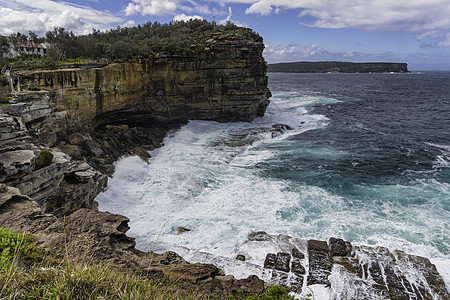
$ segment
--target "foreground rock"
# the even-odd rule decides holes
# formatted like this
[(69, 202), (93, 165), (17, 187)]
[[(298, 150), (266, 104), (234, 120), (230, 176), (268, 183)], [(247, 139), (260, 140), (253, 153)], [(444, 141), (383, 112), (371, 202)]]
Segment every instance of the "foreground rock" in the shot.
[(98, 263), (105, 263), (124, 272), (138, 274), (146, 278), (163, 278), (175, 289), (198, 290), (214, 299), (219, 299), (237, 295), (237, 291), (243, 291), (249, 294), (257, 295), (262, 293), (266, 287), (263, 281), (256, 276), (250, 276), (244, 279), (237, 279), (230, 275), (226, 276), (224, 272), (211, 264), (190, 264), (174, 252), (167, 252), (161, 255), (154, 253), (145, 253), (135, 249), (134, 239), (129, 237), (125, 234), (128, 229), (128, 219), (122, 216), (96, 210), (83, 208), (78, 210), (66, 217), (59, 219), (50, 214), (43, 213), (38, 204), (26, 196), (20, 195), (16, 189), (12, 189), (2, 185), (0, 189), (0, 225), (21, 232), (29, 232), (35, 235), (38, 249), (62, 260), (67, 255), (71, 261)]
[(243, 277), (253, 274), (271, 284), (275, 284), (287, 287), (297, 294), (307, 293), (311, 291), (325, 291), (330, 299), (450, 299), (450, 295), (446, 289), (445, 284), (434, 265), (426, 258), (407, 254), (399, 250), (394, 251), (381, 247), (353, 246), (348, 242), (341, 239), (331, 238), (327, 241), (304, 240), (283, 235), (274, 236), (263, 232), (256, 232), (249, 235), (247, 242), (240, 246), (237, 253), (241, 257), (245, 257), (245, 261), (219, 257), (204, 253), (196, 253), (189, 260), (214, 264), (239, 277)]

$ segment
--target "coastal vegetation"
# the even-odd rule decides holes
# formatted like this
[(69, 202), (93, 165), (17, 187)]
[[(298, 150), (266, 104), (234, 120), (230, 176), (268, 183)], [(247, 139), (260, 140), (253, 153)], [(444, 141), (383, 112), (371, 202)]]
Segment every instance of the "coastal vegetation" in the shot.
[[(86, 262), (73, 262), (67, 254), (62, 261), (58, 261), (50, 256), (39, 253), (33, 242), (33, 236), (21, 233), (17, 233), (0, 227), (0, 299), (153, 299), (157, 300), (180, 299), (210, 299), (198, 291), (182, 290), (164, 279), (148, 279), (143, 276), (125, 273), (106, 264), (90, 264)], [(294, 300), (283, 287), (272, 286), (262, 295), (255, 296), (247, 295), (240, 291), (236, 297), (232, 296), (228, 299), (245, 300)]]
[(51, 152), (46, 150), (42, 150), (37, 157), (35, 162), (36, 164), (36, 169), (40, 169), (47, 166), (51, 164), (52, 161), (54, 156)]
[(139, 57), (146, 57), (158, 53), (172, 54), (197, 51), (204, 48), (208, 39), (214, 34), (224, 34), (239, 31), (244, 37), (258, 41), (262, 41), (261, 36), (249, 29), (239, 27), (229, 22), (224, 25), (218, 25), (214, 22), (194, 19), (188, 21), (179, 21), (162, 24), (158, 22), (149, 22), (133, 27), (119, 27), (102, 32), (94, 28), (91, 33), (83, 35), (76, 35), (72, 32), (68, 32), (62, 27), (55, 27), (53, 31), (48, 31), (44, 37), (39, 37), (31, 31), (27, 34), (20, 33), (12, 34), (8, 38), (16, 49), (22, 44), (28, 41), (34, 43), (48, 43), (48, 50), (45, 57), (23, 54), (11, 59), (7, 59), (8, 41), (5, 37), (1, 37), (0, 44), (0, 65), (11, 64), (25, 68), (34, 68), (39, 61), (39, 68), (53, 69), (62, 64), (66, 64), (75, 59), (86, 59), (98, 62), (127, 60)]

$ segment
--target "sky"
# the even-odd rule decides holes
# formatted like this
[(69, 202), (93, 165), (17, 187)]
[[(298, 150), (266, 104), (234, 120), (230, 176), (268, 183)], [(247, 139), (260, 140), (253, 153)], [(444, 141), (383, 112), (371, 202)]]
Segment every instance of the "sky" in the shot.
[(361, 62), (406, 62), (410, 70), (450, 70), (450, 0), (65, 0), (0, 0), (0, 35), (7, 35), (18, 32), (26, 33), (30, 30), (41, 36), (56, 26), (78, 34), (87, 34), (94, 28), (104, 31), (118, 26), (129, 27), (148, 22), (156, 22), (165, 23), (195, 18), (222, 23), (230, 21), (240, 26), (250, 27), (262, 36), (266, 45), (264, 56), (268, 63), (303, 61), (327, 61), (331, 60)]

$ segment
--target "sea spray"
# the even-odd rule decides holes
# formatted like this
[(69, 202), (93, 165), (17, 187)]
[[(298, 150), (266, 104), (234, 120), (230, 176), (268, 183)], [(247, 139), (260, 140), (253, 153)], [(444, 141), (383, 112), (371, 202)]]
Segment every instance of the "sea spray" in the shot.
[[(195, 257), (194, 253), (206, 253), (233, 259), (250, 232), (262, 230), (272, 234), (284, 234), (300, 238), (325, 240), (332, 236), (340, 237), (353, 243), (387, 247), (431, 258), (449, 286), (450, 236), (450, 177), (447, 148), (450, 143), (448, 132), (450, 108), (444, 90), (434, 90), (431, 103), (422, 100), (428, 84), (437, 80), (432, 74), (410, 74), (392, 77), (386, 74), (270, 74), (270, 83), (273, 97), (265, 116), (248, 123), (222, 123), (193, 121), (165, 138), (164, 147), (154, 150), (148, 165), (133, 157), (126, 157), (116, 163), (116, 171), (106, 191), (97, 198), (100, 209), (125, 215), (131, 219), (129, 235), (136, 238), (138, 248), (144, 250), (175, 250), (187, 257)], [(284, 124), (288, 129), (280, 134), (272, 134), (272, 125)], [(176, 227), (183, 227), (192, 230), (176, 235)], [(404, 93), (398, 90), (403, 85)]]

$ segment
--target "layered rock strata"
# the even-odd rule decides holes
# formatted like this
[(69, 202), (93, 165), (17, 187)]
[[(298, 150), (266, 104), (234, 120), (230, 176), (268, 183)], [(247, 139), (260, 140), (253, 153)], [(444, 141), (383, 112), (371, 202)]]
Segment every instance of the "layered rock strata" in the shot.
[(249, 234), (247, 241), (237, 249), (238, 256), (236, 259), (220, 257), (205, 253), (197, 253), (190, 260), (213, 264), (227, 271), (240, 270), (240, 276), (256, 275), (268, 283), (284, 286), (297, 294), (307, 294), (325, 290), (330, 299), (390, 299), (394, 300), (407, 299), (450, 299), (450, 295), (435, 266), (426, 258), (408, 254), (399, 250), (392, 251), (383, 247), (355, 246), (348, 242), (337, 238), (331, 238), (327, 241), (305, 240), (284, 235), (270, 235), (263, 231)]
[[(111, 263), (113, 267), (151, 277), (162, 277), (176, 282), (175, 287), (186, 286), (220, 298), (236, 294), (238, 289), (258, 295), (265, 289), (264, 282), (254, 275), (241, 281), (226, 275), (214, 265), (190, 264), (173, 252), (161, 255), (140, 252), (134, 248), (134, 239), (126, 236), (128, 218), (98, 211), (94, 199), (107, 184), (107, 175), (113, 174), (113, 164), (120, 156), (134, 153), (146, 160), (150, 155), (148, 151), (160, 147), (165, 133), (191, 119), (200, 119), (220, 121), (249, 121), (263, 114), (269, 102), (270, 93), (267, 87), (266, 66), (262, 55), (263, 41), (247, 29), (239, 29), (232, 33), (211, 35), (201, 51), (168, 56), (161, 54), (128, 62), (113, 64), (100, 68), (18, 73), (23, 91), (28, 86), (39, 87), (41, 92), (14, 93), (10, 101), (0, 106), (0, 225), (14, 230), (31, 232), (35, 235), (39, 248), (61, 258), (66, 250), (74, 260)], [(42, 149), (54, 154), (51, 163), (42, 167), (37, 162)]]
[(77, 123), (89, 123), (95, 120), (97, 125), (101, 123), (123, 123), (132, 125), (161, 122), (182, 122), (192, 119), (212, 120), (225, 122), (230, 121), (250, 121), (257, 116), (262, 116), (269, 102), (270, 92), (267, 87), (266, 65), (262, 55), (264, 46), (261, 40), (250, 34), (251, 30), (242, 28), (236, 31), (224, 34), (218, 33), (213, 34), (202, 45), (203, 49), (199, 51), (172, 55), (157, 54), (148, 58), (143, 58), (128, 62), (111, 64), (101, 68), (70, 69), (54, 71), (41, 71), (18, 73), (24, 88), (31, 85), (57, 94), (56, 111), (67, 111), (69, 120), (73, 120)]

